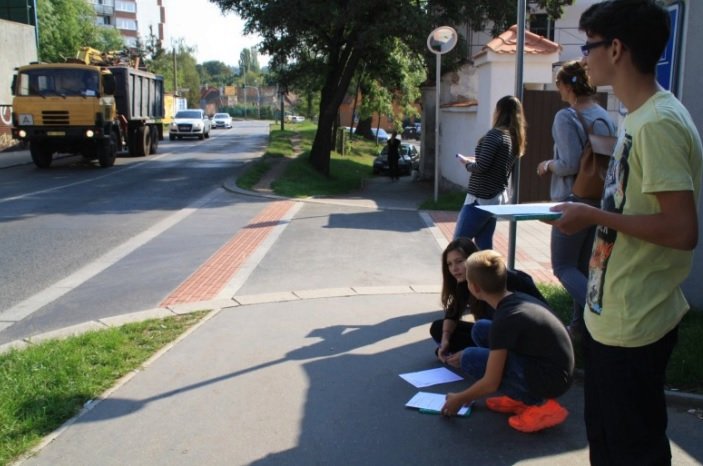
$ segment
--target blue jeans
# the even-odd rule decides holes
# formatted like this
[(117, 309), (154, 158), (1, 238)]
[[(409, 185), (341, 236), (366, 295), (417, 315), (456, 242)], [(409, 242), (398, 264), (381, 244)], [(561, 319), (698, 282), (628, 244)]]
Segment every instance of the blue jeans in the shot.
[(588, 265), (592, 251), (595, 233), (595, 226), (591, 226), (571, 235), (564, 234), (556, 228), (552, 228), (551, 237), (551, 263), (554, 274), (572, 298), (574, 303), (572, 320), (570, 325), (576, 326), (578, 330), (582, 330), (584, 326), (583, 321), (583, 312), (585, 307), (588, 275)]
[(472, 239), (481, 250), (493, 248), (492, 238), (496, 227), (496, 218), (490, 213), (477, 207), (477, 202), (470, 204), (465, 204), (462, 208), (457, 219), (454, 235), (454, 239), (461, 237), (466, 237)]
[[(519, 400), (529, 405), (539, 405), (545, 402), (544, 398), (533, 395), (529, 391), (524, 372), (524, 362), (523, 357), (509, 350), (501, 382), (499, 387), (499, 391), (512, 399)], [(473, 325), (471, 337), (477, 346), (467, 348), (463, 351), (461, 361), (461, 369), (477, 380), (484, 377), (489, 353), (489, 340), (492, 321), (481, 318)]]

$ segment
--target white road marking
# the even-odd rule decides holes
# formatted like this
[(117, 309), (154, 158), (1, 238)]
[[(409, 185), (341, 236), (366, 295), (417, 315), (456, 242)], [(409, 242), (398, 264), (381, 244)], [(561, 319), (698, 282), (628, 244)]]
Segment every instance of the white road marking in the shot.
[(217, 188), (179, 211), (175, 212), (146, 230), (123, 243), (61, 280), (10, 308), (0, 313), (0, 331), (11, 326), (66, 294), (100, 273), (195, 212), (221, 192), (221, 188)]

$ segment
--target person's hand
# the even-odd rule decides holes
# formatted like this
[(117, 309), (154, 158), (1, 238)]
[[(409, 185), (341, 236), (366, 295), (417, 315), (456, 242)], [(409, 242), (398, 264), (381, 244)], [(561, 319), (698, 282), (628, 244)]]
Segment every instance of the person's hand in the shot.
[(539, 163), (537, 167), (537, 173), (539, 176), (543, 176), (547, 174), (549, 171), (549, 166), (552, 160), (550, 159), (551, 160), (546, 160)]
[(460, 368), (461, 364), (461, 359), (463, 352), (464, 351), (460, 351), (458, 352), (450, 355), (446, 358), (445, 363), (451, 366), (456, 368)]
[(475, 156), (468, 156), (461, 154), (458, 153), (455, 155), (457, 159), (461, 164), (465, 165), (469, 163), (475, 163)]
[(446, 363), (448, 358), (451, 354), (449, 351), (449, 342), (447, 341), (442, 341), (442, 342), (439, 347), (437, 353), (438, 360), (443, 363)]
[(456, 415), (461, 407), (465, 404), (460, 394), (454, 393), (448, 393), (446, 396), (446, 400), (440, 412), (444, 416), (450, 417)]
[(594, 222), (591, 220), (594, 212), (599, 209), (583, 203), (566, 202), (552, 207), (550, 211), (561, 212), (561, 216), (557, 219), (544, 222), (551, 224), (565, 234), (570, 235), (582, 230), (592, 225)]

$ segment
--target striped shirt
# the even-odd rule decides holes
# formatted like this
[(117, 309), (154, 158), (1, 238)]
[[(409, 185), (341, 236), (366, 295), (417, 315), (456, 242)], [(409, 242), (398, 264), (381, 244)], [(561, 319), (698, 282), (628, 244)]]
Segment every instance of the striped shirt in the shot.
[(508, 131), (492, 127), (480, 141), (476, 148), (476, 163), (466, 163), (465, 167), (471, 174), (468, 186), (468, 193), (480, 199), (491, 199), (507, 189), (509, 176), (512, 169), (515, 158), (512, 147), (512, 141)]

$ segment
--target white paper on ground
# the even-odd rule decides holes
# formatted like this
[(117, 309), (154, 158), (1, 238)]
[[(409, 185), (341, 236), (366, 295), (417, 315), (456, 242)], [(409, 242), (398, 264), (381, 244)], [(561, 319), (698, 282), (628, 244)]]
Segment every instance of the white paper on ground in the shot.
[(416, 387), (420, 388), (438, 384), (447, 383), (463, 380), (463, 378), (443, 366), (439, 368), (433, 369), (410, 373), (400, 374), (401, 379), (402, 378)]
[[(406, 403), (406, 407), (430, 410), (440, 412), (445, 402), (446, 398), (446, 394), (441, 394), (425, 392), (420, 391), (415, 395)], [(469, 407), (464, 406), (458, 410), (458, 415), (463, 416), (469, 411)]]

